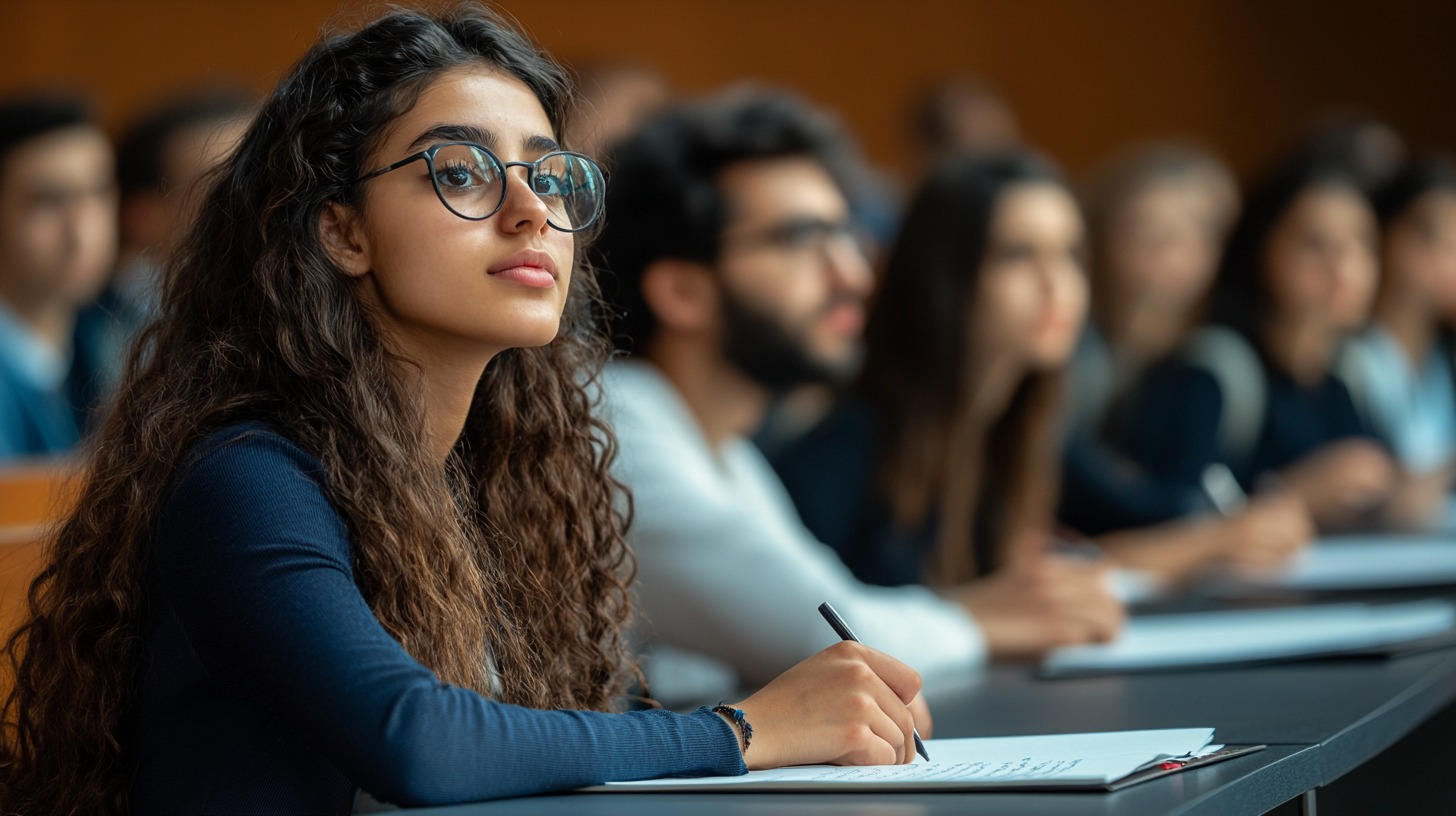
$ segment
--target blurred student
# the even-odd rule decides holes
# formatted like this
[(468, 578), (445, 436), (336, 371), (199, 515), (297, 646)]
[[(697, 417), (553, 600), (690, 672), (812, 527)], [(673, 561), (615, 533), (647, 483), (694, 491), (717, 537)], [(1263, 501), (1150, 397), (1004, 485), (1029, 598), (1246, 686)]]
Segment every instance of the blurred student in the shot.
[[(1014, 111), (991, 81), (975, 75), (954, 75), (932, 82), (921, 91), (908, 118), (910, 140), (919, 153), (918, 177), (949, 157), (1001, 152), (1021, 143), (1020, 127)], [(874, 255), (894, 243), (903, 216), (905, 189), (898, 179), (882, 171), (872, 170), (851, 190), (851, 209), (872, 240)], [(771, 458), (825, 416), (836, 396), (830, 388), (799, 388), (776, 401), (753, 440)]]
[(1377, 229), (1374, 214), (1357, 184), (1343, 167), (1296, 155), (1250, 196), (1221, 264), (1213, 293), (1212, 326), (1193, 335), (1183, 352), (1151, 374), (1131, 400), (1118, 431), (1124, 452), (1150, 476), (1190, 488), (1199, 484), (1209, 464), (1223, 463), (1248, 492), (1276, 487), (1302, 499), (1321, 531), (1383, 526), (1402, 505), (1391, 500), (1410, 487), (1397, 464), (1355, 408), (1348, 390), (1333, 372), (1340, 344), (1366, 324), (1375, 288)]
[(445, 804), (672, 774), (742, 774), (748, 766), (906, 761), (914, 753), (909, 709), (919, 681), (906, 666), (858, 644), (839, 644), (807, 660), (730, 710), (610, 712), (627, 670), (621, 635), (630, 562), (608, 467), (614, 442), (592, 413), (588, 387), (605, 350), (593, 330), (594, 281), (577, 236), (600, 218), (604, 178), (590, 158), (559, 149), (571, 88), (562, 69), (485, 8), (465, 5), (439, 18), (401, 10), (313, 47), (280, 83), (217, 178), (166, 279), (159, 320), (147, 330), (93, 451), (78, 507), (59, 529), (32, 595), (31, 618), (7, 645), (14, 679), (0, 735), (0, 810), (9, 813), (350, 813), (359, 790), (402, 805)]
[(1078, 346), (1070, 374), (1059, 518), (1071, 528), (1095, 537), (1117, 532), (1098, 541), (1119, 563), (1173, 583), (1188, 578), (1204, 567), (1222, 564), (1265, 566), (1283, 559), (1309, 540), (1312, 530), (1306, 511), (1293, 496), (1267, 497), (1248, 504), (1228, 518), (1218, 516), (1199, 486), (1153, 478), (1126, 457), (1108, 429), (1117, 425), (1120, 413), (1147, 373), (1175, 353), (1201, 319), (1226, 235), (1238, 210), (1237, 189), (1228, 171), (1213, 157), (1196, 148), (1163, 143), (1140, 147), (1123, 155), (1096, 176), (1086, 195), (1091, 251), (1092, 319)]
[(109, 395), (118, 382), (125, 355), (133, 339), (156, 314), (160, 288), (159, 273), (165, 258), (175, 249), (196, 216), (207, 176), (238, 143), (252, 113), (252, 101), (240, 91), (220, 89), (196, 92), (171, 99), (142, 114), (120, 137), (117, 146), (117, 176), (119, 188), (120, 244), (116, 271), (96, 302), (82, 313), (78, 327), (81, 350), (95, 357), (94, 400)]
[(1408, 518), (1414, 526), (1427, 528), (1456, 522), (1444, 514), (1440, 496), (1449, 494), (1456, 469), (1456, 164), (1446, 157), (1424, 157), (1408, 163), (1378, 194), (1375, 202), (1383, 233), (1381, 275), (1372, 322), (1345, 357), (1341, 372), (1363, 413), (1390, 444), (1400, 463), (1426, 487), (1410, 495), (1416, 504)]
[(920, 96), (913, 115), (914, 140), (921, 152), (923, 169), (929, 170), (951, 157), (970, 154), (994, 154), (1018, 147), (1022, 141), (1019, 122), (1014, 110), (998, 90), (986, 78), (970, 75), (945, 78), (926, 87)]
[(1340, 167), (1370, 197), (1390, 183), (1409, 158), (1406, 144), (1398, 132), (1387, 122), (1357, 110), (1335, 110), (1322, 115), (1313, 124), (1296, 147), (1297, 151), (1314, 160)]
[(892, 251), (869, 319), (865, 363), (857, 399), (849, 399), (775, 461), (808, 529), (835, 548), (863, 581), (903, 588), (925, 584), (972, 609), (997, 655), (1034, 656), (1056, 646), (1112, 638), (1121, 623), (1122, 607), (1108, 593), (1105, 568), (1082, 560), (1049, 555), (1056, 476), (1058, 372), (1070, 357), (1085, 315), (1087, 290), (1081, 259), (1083, 231), (1075, 200), (1047, 163), (1027, 153), (960, 158), (939, 165), (910, 203), (904, 232)]
[(814, 610), (829, 600), (851, 621), (860, 637), (908, 662), (931, 683), (961, 682), (984, 661), (987, 644), (968, 607), (919, 587), (889, 590), (857, 582), (835, 555), (803, 528), (768, 463), (748, 439), (775, 394), (806, 383), (837, 381), (855, 369), (864, 308), (872, 281), (844, 191), (853, 158), (843, 136), (799, 98), (778, 92), (743, 89), (670, 108), (617, 148), (598, 260), (617, 282), (610, 296), (617, 344), (631, 355), (608, 366), (605, 378), (606, 413), (621, 443), (614, 473), (634, 497), (628, 538), (638, 556), (636, 591), (650, 660), (647, 673), (654, 694), (665, 701), (716, 695), (725, 684), (759, 684), (835, 638)]
[(101, 290), (116, 251), (116, 190), (112, 146), (84, 103), (73, 98), (53, 95), (33, 95), (0, 101), (0, 459), (67, 452), (80, 439), (92, 369), (74, 354), (77, 314)]

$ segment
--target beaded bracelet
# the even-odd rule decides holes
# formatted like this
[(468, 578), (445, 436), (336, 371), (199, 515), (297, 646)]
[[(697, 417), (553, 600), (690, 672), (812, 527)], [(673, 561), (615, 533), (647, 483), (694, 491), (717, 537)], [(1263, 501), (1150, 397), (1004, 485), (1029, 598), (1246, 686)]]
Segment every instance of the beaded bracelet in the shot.
[(746, 754), (753, 735), (753, 727), (746, 718), (745, 713), (740, 709), (731, 707), (725, 704), (721, 703), (711, 709), (715, 713), (725, 716), (730, 720), (740, 733), (742, 738), (742, 750)]

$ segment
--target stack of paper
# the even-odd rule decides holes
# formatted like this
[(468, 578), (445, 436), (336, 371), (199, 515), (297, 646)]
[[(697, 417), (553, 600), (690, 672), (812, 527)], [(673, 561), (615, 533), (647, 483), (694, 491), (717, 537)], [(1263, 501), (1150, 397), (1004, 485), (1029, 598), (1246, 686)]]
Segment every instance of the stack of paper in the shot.
[(906, 765), (874, 766), (803, 766), (751, 772), (743, 776), (653, 780), (608, 784), (591, 789), (630, 792), (655, 791), (727, 791), (860, 790), (1081, 789), (1106, 790), (1167, 773), (1252, 751), (1262, 746), (1227, 747), (1211, 744), (1213, 728), (1197, 728), (1038, 736), (926, 740), (926, 749), (933, 760)]
[(1062, 677), (1103, 673), (1174, 669), (1263, 662), (1349, 654), (1387, 653), (1396, 648), (1451, 633), (1456, 622), (1456, 610), (1449, 602), (1432, 600), (1388, 605), (1356, 604), (1319, 605), (1277, 609), (1225, 611), (1134, 617), (1112, 643), (1058, 649), (1045, 658), (1040, 669), (1044, 677)]
[(1456, 585), (1456, 538), (1419, 538), (1386, 536), (1356, 537), (1351, 536), (1323, 540), (1299, 554), (1287, 564), (1275, 570), (1230, 572), (1217, 576), (1208, 586), (1209, 591), (1221, 594), (1241, 594), (1268, 590), (1303, 591), (1367, 590)]

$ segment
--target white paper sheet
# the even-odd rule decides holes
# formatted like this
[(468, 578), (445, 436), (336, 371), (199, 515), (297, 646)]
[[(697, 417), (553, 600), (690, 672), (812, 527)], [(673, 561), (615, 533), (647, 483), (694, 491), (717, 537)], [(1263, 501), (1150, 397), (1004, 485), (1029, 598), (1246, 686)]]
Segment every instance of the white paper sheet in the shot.
[(633, 791), (656, 790), (682, 791), (723, 789), (748, 790), (900, 789), (964, 789), (1024, 787), (1083, 787), (1109, 784), (1157, 761), (1205, 753), (1214, 733), (1212, 728), (1197, 728), (1011, 737), (925, 740), (931, 760), (907, 765), (847, 767), (807, 766), (751, 772), (743, 776), (653, 780), (605, 784), (591, 790)]
[(1388, 536), (1349, 536), (1321, 540), (1277, 570), (1233, 572), (1218, 575), (1211, 587), (1220, 594), (1237, 594), (1251, 590), (1331, 591), (1456, 585), (1456, 536), (1420, 538)]
[(1112, 643), (1057, 649), (1042, 662), (1042, 675), (1058, 676), (1115, 671), (1132, 671), (1255, 662), (1360, 652), (1448, 633), (1456, 623), (1456, 610), (1449, 602), (1435, 600), (1383, 605), (1339, 604), (1260, 610), (1242, 610), (1134, 617)]

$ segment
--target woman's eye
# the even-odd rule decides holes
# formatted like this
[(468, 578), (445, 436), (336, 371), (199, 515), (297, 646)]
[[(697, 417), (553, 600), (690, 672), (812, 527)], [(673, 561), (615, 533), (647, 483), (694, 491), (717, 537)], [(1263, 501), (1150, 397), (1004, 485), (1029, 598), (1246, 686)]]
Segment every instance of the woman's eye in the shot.
[(570, 193), (570, 183), (567, 178), (557, 175), (538, 172), (534, 178), (534, 190), (537, 195), (561, 196)]
[(438, 170), (437, 177), (440, 183), (449, 187), (461, 188), (470, 186), (480, 181), (477, 175), (471, 172), (469, 168), (463, 165), (448, 165)]

